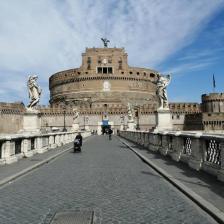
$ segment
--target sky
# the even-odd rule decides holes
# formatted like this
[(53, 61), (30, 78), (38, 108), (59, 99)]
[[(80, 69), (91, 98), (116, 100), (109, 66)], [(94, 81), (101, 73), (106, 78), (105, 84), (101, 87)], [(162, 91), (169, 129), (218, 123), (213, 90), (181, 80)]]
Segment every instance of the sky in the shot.
[(110, 41), (109, 47), (124, 47), (128, 55), (128, 62), (130, 66), (143, 67), (154, 69), (163, 74), (172, 73), (172, 80), (168, 88), (169, 102), (201, 102), (201, 94), (213, 92), (212, 79), (214, 73), (216, 84), (215, 92), (224, 92), (224, 0), (106, 0), (27, 0), (8, 0), (0, 2), (0, 102), (16, 102), (21, 101), (27, 104), (29, 100), (26, 84), (28, 76), (33, 73), (39, 76), (38, 83), (42, 89), (41, 104), (46, 106), (49, 102), (49, 77), (56, 72), (72, 68), (78, 68), (81, 64), (81, 55), (87, 47), (103, 47), (100, 37), (107, 37)]

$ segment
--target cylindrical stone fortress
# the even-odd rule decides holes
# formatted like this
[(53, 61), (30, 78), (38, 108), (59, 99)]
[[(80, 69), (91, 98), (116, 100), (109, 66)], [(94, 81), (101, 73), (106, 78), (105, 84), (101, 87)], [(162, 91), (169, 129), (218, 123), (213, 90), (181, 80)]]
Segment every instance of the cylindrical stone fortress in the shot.
[(212, 93), (208, 94), (203, 94), (202, 97), (202, 111), (205, 112), (211, 113), (213, 112), (217, 113), (224, 112), (224, 93)]
[[(110, 112), (113, 112), (115, 108), (126, 108), (128, 102), (141, 105), (146, 104), (150, 105), (150, 108), (154, 108), (156, 109), (158, 102), (156, 95), (156, 90), (157, 72), (154, 70), (143, 68), (129, 67), (127, 61), (127, 55), (123, 48), (87, 48), (85, 53), (82, 54), (82, 64), (80, 68), (72, 69), (59, 72), (51, 76), (49, 81), (50, 93), (50, 103), (52, 107), (57, 106), (62, 106), (65, 104), (71, 107), (75, 105), (81, 106), (83, 102), (90, 102), (92, 108), (98, 110), (102, 107), (102, 113), (107, 107), (107, 109), (111, 108)], [(83, 104), (85, 108), (87, 104)]]

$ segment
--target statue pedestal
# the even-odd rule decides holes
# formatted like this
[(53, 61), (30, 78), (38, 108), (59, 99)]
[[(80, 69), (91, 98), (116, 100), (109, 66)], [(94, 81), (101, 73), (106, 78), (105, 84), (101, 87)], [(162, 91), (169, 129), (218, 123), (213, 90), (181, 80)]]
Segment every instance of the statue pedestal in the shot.
[(173, 128), (171, 114), (169, 109), (159, 109), (158, 111), (157, 109), (156, 118), (156, 125), (157, 123), (155, 130), (160, 131), (168, 130), (172, 130)]
[(128, 125), (127, 123), (128, 126), (127, 131), (132, 131), (136, 130), (136, 123), (135, 125), (134, 121), (128, 121)]
[(26, 109), (28, 110), (24, 113), (23, 120), (23, 130), (22, 128), (21, 132), (30, 133), (35, 133), (40, 132), (41, 127), (40, 120), (39, 111), (30, 109)]
[(120, 127), (120, 131), (123, 131), (124, 129), (124, 124), (121, 124)]
[(73, 123), (72, 126), (71, 130), (74, 131), (79, 131), (79, 123)]

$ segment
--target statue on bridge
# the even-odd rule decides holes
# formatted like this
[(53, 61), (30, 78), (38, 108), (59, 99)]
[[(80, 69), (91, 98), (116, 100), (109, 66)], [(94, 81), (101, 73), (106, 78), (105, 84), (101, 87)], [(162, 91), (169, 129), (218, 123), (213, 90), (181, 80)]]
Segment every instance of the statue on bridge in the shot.
[(127, 130), (130, 131), (136, 130), (136, 125), (134, 121), (134, 111), (132, 106), (129, 102), (128, 104), (128, 126)]
[(165, 110), (169, 109), (167, 93), (166, 87), (168, 86), (171, 80), (171, 75), (169, 74), (165, 76), (161, 75), (158, 72), (157, 76), (158, 74), (158, 79), (156, 83), (157, 85), (157, 95), (159, 98), (159, 102), (160, 104), (158, 110), (160, 110), (165, 109)]
[(30, 109), (32, 109), (36, 106), (40, 99), (40, 96), (42, 91), (38, 84), (37, 83), (38, 76), (34, 75), (30, 75), (28, 78), (27, 87), (28, 85), (28, 90), (29, 94), (30, 102), (27, 107)]
[(77, 108), (74, 108), (73, 111), (74, 115), (73, 120), (74, 123), (78, 121), (79, 116), (79, 112)]
[(128, 104), (128, 120), (129, 122), (133, 122), (134, 120), (134, 115), (132, 114), (134, 114), (133, 111), (132, 105), (129, 103)]
[(78, 131), (79, 129), (79, 112), (77, 107), (76, 106), (73, 110), (74, 115), (73, 120), (72, 129), (70, 130), (74, 131)]

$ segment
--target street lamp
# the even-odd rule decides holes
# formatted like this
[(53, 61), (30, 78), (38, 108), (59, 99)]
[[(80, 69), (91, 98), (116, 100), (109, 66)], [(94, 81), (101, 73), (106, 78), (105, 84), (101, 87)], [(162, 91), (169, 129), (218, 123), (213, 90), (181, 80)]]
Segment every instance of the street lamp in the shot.
[(84, 131), (85, 129), (85, 114), (83, 117), (84, 121), (83, 119), (84, 123)]
[(136, 125), (136, 130), (140, 130), (139, 121), (139, 108), (141, 107), (137, 106), (136, 107), (135, 115), (137, 123), (136, 121), (137, 124)]
[(67, 131), (65, 124), (65, 117), (66, 111), (66, 107), (64, 105), (63, 109), (64, 121), (64, 126), (62, 131), (64, 132), (68, 132)]

